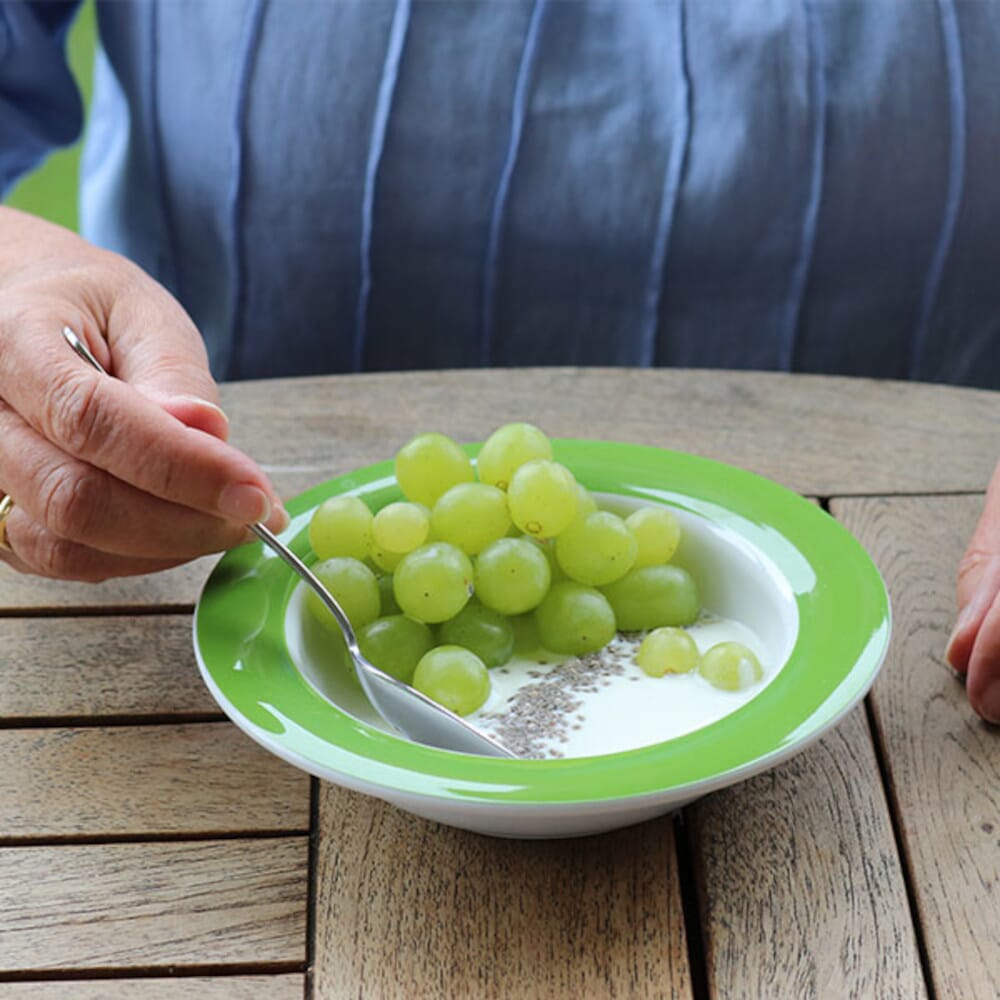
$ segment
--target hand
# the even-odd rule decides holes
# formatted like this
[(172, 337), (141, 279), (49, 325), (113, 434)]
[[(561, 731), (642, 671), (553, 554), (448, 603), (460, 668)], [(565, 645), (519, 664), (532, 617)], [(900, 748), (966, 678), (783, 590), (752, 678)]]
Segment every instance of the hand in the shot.
[(988, 488), (983, 513), (959, 567), (957, 587), (958, 617), (946, 651), (946, 658), (954, 669), (965, 676), (969, 701), (977, 713), (991, 723), (1000, 724), (1000, 463), (998, 463)]
[[(7, 549), (0, 554), (13, 568), (46, 576), (92, 581), (159, 570), (243, 542), (247, 522), (262, 521), (279, 531), (288, 519), (267, 477), (250, 459), (226, 443), (228, 429), (198, 330), (169, 293), (127, 260), (94, 247), (68, 231), (7, 208), (0, 208), (0, 489), (15, 502), (6, 524)], [(60, 333), (64, 324), (76, 331), (112, 377), (97, 372), (70, 349)]]

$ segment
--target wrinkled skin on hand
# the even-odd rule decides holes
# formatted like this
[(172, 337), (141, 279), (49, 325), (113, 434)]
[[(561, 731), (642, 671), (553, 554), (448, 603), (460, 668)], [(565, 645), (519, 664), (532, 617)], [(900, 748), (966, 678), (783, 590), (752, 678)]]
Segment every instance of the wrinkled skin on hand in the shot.
[(968, 698), (974, 710), (987, 721), (1000, 725), (1000, 463), (998, 463), (990, 483), (982, 515), (959, 567), (957, 585), (958, 612), (954, 629), (946, 651), (946, 659), (958, 673), (965, 676)]
[[(0, 208), (0, 491), (11, 495), (15, 505), (7, 520), (3, 560), (19, 571), (60, 578), (92, 581), (151, 572), (241, 543), (247, 522), (262, 520), (279, 531), (287, 518), (267, 477), (252, 460), (226, 443), (228, 428), (200, 335), (185, 312), (169, 293), (127, 260), (93, 247), (69, 231), (7, 208)], [(70, 349), (60, 333), (68, 325), (82, 338), (109, 375), (98, 373)]]

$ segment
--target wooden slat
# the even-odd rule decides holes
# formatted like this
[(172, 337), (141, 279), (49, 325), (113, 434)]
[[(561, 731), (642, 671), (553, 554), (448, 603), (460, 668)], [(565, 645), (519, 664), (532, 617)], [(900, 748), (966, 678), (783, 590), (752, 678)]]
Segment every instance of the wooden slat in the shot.
[(0, 838), (41, 838), (57, 836), (94, 836), (306, 830), (309, 825), (309, 777), (265, 751), (229, 723), (62, 729), (14, 729), (0, 732)]
[(34, 611), (106, 608), (124, 611), (149, 608), (188, 608), (194, 606), (206, 579), (218, 558), (210, 556), (164, 572), (143, 577), (111, 580), (98, 584), (73, 583), (18, 574), (5, 565), (0, 565), (0, 612), (27, 609)]
[(998, 948), (1000, 921), (1000, 732), (977, 719), (968, 705), (963, 688), (944, 662), (943, 653), (955, 614), (954, 579), (956, 567), (982, 505), (974, 496), (880, 500), (837, 501), (831, 508), (872, 552), (887, 582), (895, 611), (893, 647), (873, 694), (876, 722), (885, 748), (891, 793), (896, 801), (936, 998), (1000, 997)]
[(305, 977), (299, 973), (277, 975), (200, 977), (105, 979), (82, 981), (0, 983), (0, 1000), (143, 1000), (303, 1000), (305, 993)]
[(0, 721), (66, 717), (93, 720), (134, 716), (163, 718), (221, 712), (198, 674), (193, 650), (190, 615), (146, 615), (134, 617), (32, 618), (0, 620), (4, 668), (0, 670)]
[(710, 996), (768, 1000), (774, 997), (852, 997), (911, 998), (926, 996), (903, 877), (863, 710), (858, 708), (815, 744), (775, 769), (709, 797), (687, 809), (696, 861)]
[(307, 837), (246, 840), (0, 848), (0, 972), (35, 972), (64, 969), (112, 969), (237, 964), (300, 963), (304, 961), (307, 894)]
[(299, 486), (310, 475), (318, 479), (392, 456), (395, 450), (419, 430), (442, 430), (464, 441), (481, 440), (501, 423), (514, 419), (535, 421), (553, 436), (631, 441), (694, 452), (743, 466), (775, 479), (804, 494), (820, 495), (983, 490), (996, 460), (996, 429), (1000, 424), (1000, 393), (909, 383), (770, 373), (661, 370), (549, 369), (522, 371), (500, 370), (368, 374), (319, 379), (287, 379), (223, 386), (223, 401), (232, 422), (233, 440), (274, 471), (275, 479)]
[(470, 834), (417, 819), (378, 801), (325, 784), (321, 795), (315, 926), (315, 997), (373, 996), (383, 998), (516, 998), (691, 997), (691, 987), (674, 851), (672, 821), (667, 818), (604, 836), (565, 841), (508, 841)]

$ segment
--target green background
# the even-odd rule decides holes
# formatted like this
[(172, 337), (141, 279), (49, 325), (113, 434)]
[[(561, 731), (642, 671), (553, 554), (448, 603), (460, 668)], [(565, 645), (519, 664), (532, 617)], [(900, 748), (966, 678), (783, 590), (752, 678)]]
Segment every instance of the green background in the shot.
[[(54, 152), (32, 173), (21, 180), (5, 199), (5, 203), (74, 229), (78, 224), (77, 195), (81, 143), (77, 142), (74, 146)], [(81, 90), (85, 105), (89, 105), (96, 36), (95, 12), (92, 0), (87, 0), (75, 20), (68, 37), (67, 45), (70, 66)]]

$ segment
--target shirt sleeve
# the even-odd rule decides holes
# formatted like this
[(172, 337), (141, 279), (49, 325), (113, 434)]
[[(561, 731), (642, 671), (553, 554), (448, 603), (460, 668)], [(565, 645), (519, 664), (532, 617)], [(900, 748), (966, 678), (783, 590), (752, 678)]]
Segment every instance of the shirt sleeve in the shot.
[(65, 39), (68, 27), (79, 7), (79, 0), (66, 3), (47, 0), (0, 0), (0, 196), (5, 195), (19, 177), (33, 168), (55, 147), (72, 143), (80, 134), (83, 122), (82, 100), (65, 57)]

